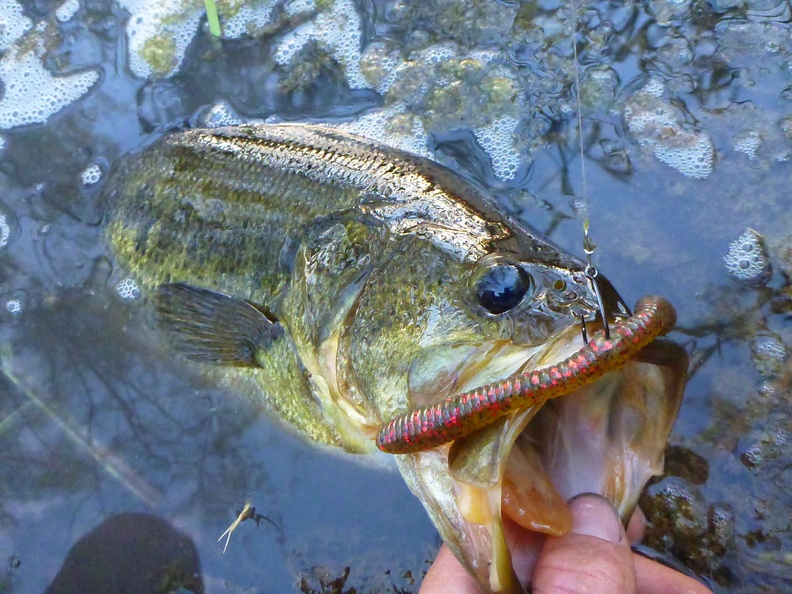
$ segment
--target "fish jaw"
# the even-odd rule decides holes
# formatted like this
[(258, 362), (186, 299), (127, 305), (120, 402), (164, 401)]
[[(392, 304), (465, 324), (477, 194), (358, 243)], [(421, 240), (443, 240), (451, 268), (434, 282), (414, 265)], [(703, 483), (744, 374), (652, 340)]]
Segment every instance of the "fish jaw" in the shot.
[[(657, 339), (629, 361), (595, 381), (563, 397), (520, 412), (456, 442), (425, 451), (395, 456), (404, 480), (422, 502), (445, 542), (487, 592), (523, 592), (522, 586), (515, 574), (504, 532), (504, 515), (518, 525), (518, 529), (562, 536), (572, 527), (567, 502), (580, 493), (597, 493), (610, 500), (626, 523), (648, 478), (662, 472), (664, 448), (680, 406), (686, 377), (687, 356), (683, 348), (665, 339)], [(577, 345), (561, 346), (558, 340), (548, 349), (556, 357)], [(460, 462), (464, 454), (473, 459)], [(481, 475), (482, 467), (491, 469)]]

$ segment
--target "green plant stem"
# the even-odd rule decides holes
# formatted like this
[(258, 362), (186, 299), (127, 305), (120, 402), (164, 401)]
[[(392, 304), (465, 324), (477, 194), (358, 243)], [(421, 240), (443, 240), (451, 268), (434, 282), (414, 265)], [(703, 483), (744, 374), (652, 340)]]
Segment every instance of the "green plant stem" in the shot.
[(215, 0), (205, 0), (206, 9), (209, 28), (210, 33), (215, 37), (220, 38), (222, 35), (217, 8), (216, 5)]

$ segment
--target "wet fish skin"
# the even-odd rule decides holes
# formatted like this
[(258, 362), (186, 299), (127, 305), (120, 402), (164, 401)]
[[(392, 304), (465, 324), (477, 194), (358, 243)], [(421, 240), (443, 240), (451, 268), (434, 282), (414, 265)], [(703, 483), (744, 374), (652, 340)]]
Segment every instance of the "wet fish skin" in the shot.
[[(328, 128), (297, 125), (270, 125), (185, 131), (165, 138), (119, 165), (104, 193), (110, 210), (108, 236), (119, 261), (146, 288), (177, 282), (210, 289), (263, 305), (288, 332), (257, 357), (267, 374), (247, 369), (243, 375), (269, 376), (258, 394), (267, 410), (310, 438), (354, 451), (371, 451), (370, 435), (386, 419), (408, 406), (405, 381), (416, 357), (430, 345), (471, 343), (495, 338), (536, 344), (593, 310), (593, 298), (582, 274), (583, 264), (498, 214), (483, 191), (433, 162)], [(496, 254), (524, 263), (538, 285), (535, 296), (503, 316), (492, 316), (474, 302), (468, 282), (478, 259)], [(335, 366), (323, 354), (337, 340)], [(579, 298), (566, 305), (564, 295), (574, 290)], [(563, 281), (564, 293), (552, 289), (554, 281)]]
[[(166, 136), (118, 163), (106, 184), (107, 238), (118, 260), (158, 308), (161, 324), (187, 358), (211, 364), (202, 367), (226, 386), (254, 400), (270, 417), (314, 443), (380, 456), (373, 440), (381, 426), (393, 417), (463, 390), (499, 380), (550, 354), (542, 354), (560, 336), (579, 336), (579, 319), (597, 312), (597, 299), (584, 273), (585, 263), (561, 251), (523, 223), (502, 214), (485, 190), (433, 162), (329, 127), (283, 124), (188, 130)], [(516, 588), (497, 510), (490, 526), (468, 521), (456, 502), (457, 477), (450, 474), (447, 449), (398, 456), (397, 466), (448, 544), (484, 587)], [(477, 282), (498, 266), (517, 266), (531, 278), (525, 296), (504, 313), (492, 314), (477, 300)], [(626, 311), (616, 291), (601, 275), (598, 280), (608, 312)], [(507, 456), (511, 446), (499, 441), (494, 456)], [(476, 458), (479, 444), (465, 445)]]

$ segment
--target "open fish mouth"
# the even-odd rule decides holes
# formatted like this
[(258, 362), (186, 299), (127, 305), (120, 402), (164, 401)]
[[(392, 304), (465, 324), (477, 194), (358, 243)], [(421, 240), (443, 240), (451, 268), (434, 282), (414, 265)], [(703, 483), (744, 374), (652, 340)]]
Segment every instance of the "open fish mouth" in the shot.
[(559, 335), (531, 361), (532, 369), (512, 373), (504, 379), (407, 412), (386, 424), (377, 435), (377, 446), (387, 452), (407, 455), (397, 456), (404, 478), (424, 503), (447, 544), (481, 582), (495, 592), (522, 592), (505, 538), (502, 519), (504, 515), (527, 530), (560, 536), (572, 529), (567, 500), (582, 492), (595, 492), (607, 497), (627, 521), (648, 478), (662, 471), (664, 447), (681, 402), (687, 364), (685, 350), (659, 337), (672, 330), (677, 316), (671, 304), (660, 296), (640, 299), (633, 314), (593, 333), (586, 344), (574, 326)]

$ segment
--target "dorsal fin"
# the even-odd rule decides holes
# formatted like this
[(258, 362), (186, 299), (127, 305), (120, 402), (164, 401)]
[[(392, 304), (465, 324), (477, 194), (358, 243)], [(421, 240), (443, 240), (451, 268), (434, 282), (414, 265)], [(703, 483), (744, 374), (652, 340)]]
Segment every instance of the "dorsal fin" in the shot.
[(283, 328), (263, 312), (260, 308), (248, 301), (222, 293), (181, 283), (161, 284), (155, 294), (154, 300), (162, 328), (166, 331), (177, 348), (190, 360), (221, 365), (248, 366), (258, 366), (257, 353), (269, 347), (273, 341), (283, 334)]

